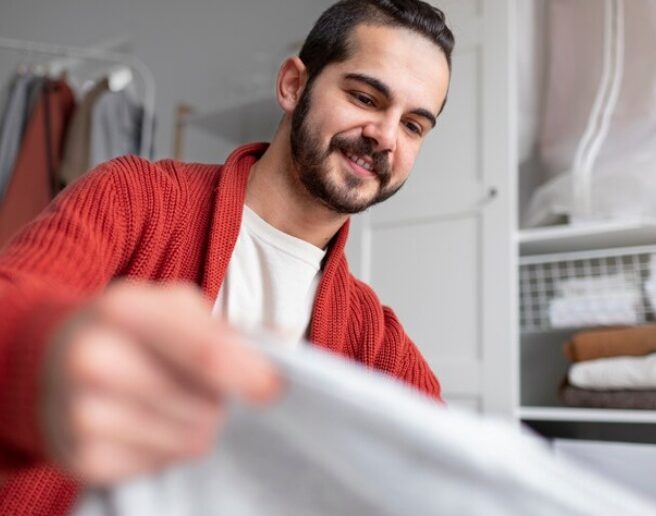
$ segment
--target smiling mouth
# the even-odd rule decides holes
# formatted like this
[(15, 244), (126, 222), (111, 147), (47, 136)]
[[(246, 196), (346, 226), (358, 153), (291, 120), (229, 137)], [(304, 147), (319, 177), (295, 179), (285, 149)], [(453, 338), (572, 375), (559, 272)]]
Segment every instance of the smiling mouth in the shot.
[(373, 162), (365, 160), (365, 159), (355, 154), (342, 152), (343, 156), (350, 166), (359, 176), (370, 177), (378, 175), (374, 170), (374, 166)]

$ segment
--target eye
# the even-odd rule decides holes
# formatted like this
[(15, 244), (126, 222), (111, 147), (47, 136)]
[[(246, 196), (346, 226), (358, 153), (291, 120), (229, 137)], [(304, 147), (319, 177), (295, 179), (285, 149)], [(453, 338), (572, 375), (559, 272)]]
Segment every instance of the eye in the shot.
[(412, 121), (406, 121), (404, 123), (407, 129), (411, 131), (413, 133), (420, 136), (423, 135), (423, 127), (420, 125)]
[(375, 107), (375, 102), (373, 98), (368, 95), (361, 92), (355, 91), (354, 92), (350, 92), (350, 95), (360, 103), (366, 106)]

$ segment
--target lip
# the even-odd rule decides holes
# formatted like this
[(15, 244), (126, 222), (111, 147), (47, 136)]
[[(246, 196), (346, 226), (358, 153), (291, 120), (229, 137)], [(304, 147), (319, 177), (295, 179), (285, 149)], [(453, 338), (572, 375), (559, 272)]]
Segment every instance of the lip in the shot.
[(342, 158), (347, 164), (355, 174), (361, 177), (375, 177), (378, 175), (373, 171), (368, 170), (349, 159), (344, 153), (340, 151), (340, 154)]

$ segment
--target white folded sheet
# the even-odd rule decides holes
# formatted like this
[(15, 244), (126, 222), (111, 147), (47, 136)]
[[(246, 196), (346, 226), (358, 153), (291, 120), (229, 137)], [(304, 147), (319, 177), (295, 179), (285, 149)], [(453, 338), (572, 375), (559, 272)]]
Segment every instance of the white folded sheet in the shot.
[(631, 274), (625, 273), (612, 274), (595, 276), (573, 277), (556, 281), (556, 293), (558, 297), (570, 298), (585, 297), (590, 297), (621, 292), (629, 294), (639, 294), (639, 287)]
[(644, 322), (644, 311), (640, 286), (636, 279), (630, 273), (618, 273), (609, 275), (586, 277), (573, 277), (557, 281), (555, 287), (555, 297), (549, 302), (549, 317), (551, 325), (556, 328), (573, 327), (617, 325), (621, 324), (632, 325)]
[(549, 306), (549, 317), (551, 325), (556, 328), (591, 326), (624, 325), (633, 325), (645, 322), (642, 314), (640, 293), (627, 291), (604, 295), (600, 293), (596, 296), (580, 297), (565, 297), (552, 299)]
[(570, 366), (568, 374), (568, 380), (571, 385), (581, 388), (595, 390), (635, 390), (646, 389), (651, 390), (656, 389), (656, 353), (640, 357), (626, 356), (607, 358), (603, 358), (575, 363)]
[(396, 381), (308, 345), (297, 351), (265, 346), (264, 351), (276, 362), (287, 381), (286, 392), (280, 401), (263, 410), (233, 403), (228, 421), (210, 457), (151, 476), (138, 479), (104, 492), (88, 492), (75, 512), (77, 516), (219, 515), (238, 516), (329, 516), (338, 515), (379, 516), (434, 515), (527, 516), (589, 516), (610, 515), (635, 516), (656, 514), (656, 507), (634, 493), (565, 460), (556, 459), (547, 444), (510, 423), (444, 408)]

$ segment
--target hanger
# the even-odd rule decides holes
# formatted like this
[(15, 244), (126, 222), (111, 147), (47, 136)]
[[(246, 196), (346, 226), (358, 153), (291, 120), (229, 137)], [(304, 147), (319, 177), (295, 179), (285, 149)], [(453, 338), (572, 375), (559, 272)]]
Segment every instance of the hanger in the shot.
[(133, 80), (133, 74), (130, 68), (125, 66), (121, 66), (111, 70), (107, 76), (108, 84), (110, 91), (119, 91), (125, 89)]

